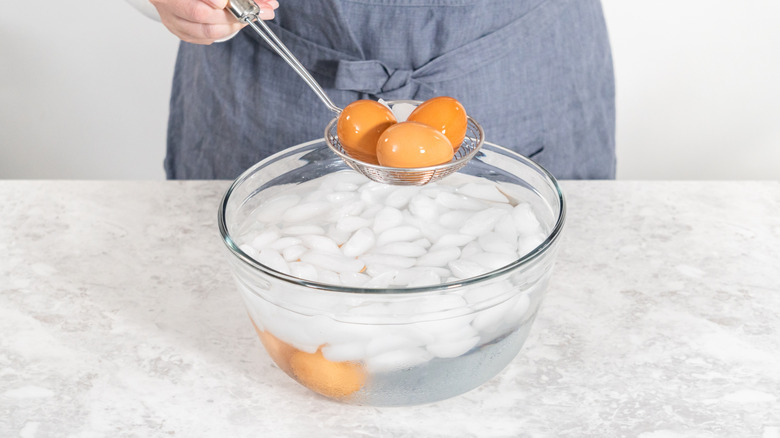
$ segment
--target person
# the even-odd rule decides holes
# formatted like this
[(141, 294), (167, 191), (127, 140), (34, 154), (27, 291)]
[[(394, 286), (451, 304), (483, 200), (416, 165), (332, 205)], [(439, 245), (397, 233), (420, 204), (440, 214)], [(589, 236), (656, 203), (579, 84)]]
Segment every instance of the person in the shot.
[[(459, 100), (469, 114), (484, 127), (486, 140), (530, 157), (560, 179), (610, 179), (615, 177), (615, 90), (611, 49), (600, 0), (282, 0), (282, 6), (272, 0), (259, 1), (263, 19), (320, 83), (330, 97), (340, 108), (357, 99), (425, 99), (446, 94)], [(232, 179), (255, 163), (282, 149), (322, 137), (325, 126), (334, 115), (295, 73), (259, 36), (239, 23), (225, 8), (227, 0), (151, 0), (163, 24), (182, 40), (177, 56), (171, 97), (165, 169), (170, 179)]]

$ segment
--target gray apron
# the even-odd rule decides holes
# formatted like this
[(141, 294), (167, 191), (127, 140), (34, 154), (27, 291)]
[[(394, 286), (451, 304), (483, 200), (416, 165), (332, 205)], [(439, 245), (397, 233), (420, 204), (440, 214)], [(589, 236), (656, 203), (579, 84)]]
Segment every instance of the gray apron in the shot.
[[(342, 107), (357, 99), (424, 99), (445, 94), (461, 101), (469, 114), (483, 125), (487, 140), (529, 156), (561, 179), (597, 179), (615, 178), (614, 133), (615, 129), (614, 84), (611, 55), (600, 0), (283, 0), (271, 28), (312, 73), (335, 103)], [(181, 43), (174, 74), (165, 166), (169, 179), (232, 179), (258, 161), (278, 151), (323, 136), (324, 127), (333, 115), (287, 64), (248, 28), (229, 41), (206, 46)]]

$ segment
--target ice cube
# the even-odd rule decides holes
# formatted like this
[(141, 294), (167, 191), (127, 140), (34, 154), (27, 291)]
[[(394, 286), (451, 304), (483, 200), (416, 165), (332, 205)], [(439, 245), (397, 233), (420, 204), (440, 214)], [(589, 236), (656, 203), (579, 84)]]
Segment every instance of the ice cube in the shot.
[(409, 201), (408, 211), (416, 217), (429, 221), (435, 221), (439, 215), (440, 208), (435, 201), (427, 196), (419, 194), (412, 197)]
[(277, 312), (270, 318), (263, 322), (267, 330), (277, 338), (291, 345), (295, 348), (308, 353), (312, 353), (316, 352), (321, 344), (322, 339), (307, 332), (306, 328), (310, 318), (290, 311), (282, 310)]
[(332, 239), (328, 237), (319, 235), (306, 235), (301, 237), (302, 243), (308, 248), (315, 251), (328, 253), (341, 254), (341, 250), (336, 242)]
[(524, 256), (529, 253), (542, 243), (546, 239), (546, 235), (542, 232), (538, 232), (533, 234), (527, 235), (522, 235), (518, 238), (517, 245), (517, 253), (520, 257)]
[(410, 288), (423, 287), (441, 284), (441, 279), (439, 275), (430, 270), (426, 270), (425, 272), (411, 280), (406, 286)]
[(363, 175), (350, 170), (341, 171), (332, 173), (322, 178), (321, 183), (324, 187), (334, 187), (339, 184), (344, 183), (351, 183), (360, 186), (368, 182), (370, 180)]
[(363, 285), (363, 287), (368, 288), (387, 288), (391, 283), (395, 275), (398, 271), (392, 269), (376, 275), (370, 273), (371, 270), (369, 265), (366, 272), (370, 275), (375, 275), (370, 280)]
[(430, 251), (426, 254), (418, 258), (416, 265), (421, 266), (441, 267), (446, 266), (449, 262), (457, 259), (461, 254), (461, 250), (456, 247), (443, 247), (445, 248)]
[(338, 205), (334, 204), (334, 207), (325, 218), (329, 221), (335, 221), (342, 217), (349, 216), (358, 216), (364, 212), (365, 205), (361, 202), (348, 202), (342, 205)]
[(504, 267), (516, 261), (517, 257), (511, 254), (506, 254), (491, 252), (483, 252), (483, 253), (469, 257), (469, 260), (473, 261), (481, 265), (491, 271)]
[(383, 232), (391, 228), (397, 227), (403, 223), (403, 215), (400, 210), (390, 207), (385, 207), (377, 212), (373, 224), (373, 231), (378, 234)]
[(434, 220), (430, 220), (415, 218), (408, 221), (410, 225), (417, 227), (425, 238), (429, 239), (429, 241), (436, 241), (440, 239), (443, 235), (447, 234), (449, 230), (441, 226)]
[[(313, 251), (305, 253), (300, 257), (301, 261), (309, 263), (323, 269), (336, 272), (336, 273), (355, 272), (361, 272), (365, 267), (365, 263), (360, 260), (346, 257), (342, 255), (326, 252), (320, 252)], [(320, 274), (320, 278), (322, 278), (321, 273)]]
[(303, 242), (301, 239), (294, 237), (283, 237), (278, 239), (270, 244), (268, 248), (278, 251), (283, 251), (287, 248), (293, 246), (299, 245)]
[(515, 299), (511, 299), (484, 309), (479, 312), (472, 323), (472, 327), (480, 333), (489, 334), (496, 330), (501, 325), (502, 321), (515, 303)]
[(335, 205), (339, 204), (350, 203), (355, 202), (358, 198), (358, 194), (351, 192), (334, 192), (326, 195), (325, 198), (327, 201)]
[(470, 306), (479, 309), (492, 306), (508, 300), (513, 296), (517, 294), (516, 288), (507, 280), (494, 282), (481, 286), (468, 288), (463, 294), (464, 298)]
[(370, 220), (374, 220), (377, 215), (382, 209), (382, 205), (374, 204), (367, 204), (365, 210), (359, 215), (362, 217)]
[(331, 207), (330, 203), (323, 201), (316, 201), (312, 202), (309, 202), (296, 205), (286, 209), (282, 215), (282, 220), (285, 222), (301, 222), (327, 214)]
[(470, 325), (474, 318), (474, 314), (466, 315), (450, 318), (439, 319), (430, 321), (423, 321), (410, 324), (410, 328), (414, 329), (418, 333), (425, 339), (427, 343), (442, 342), (448, 342), (453, 340), (462, 335), (464, 340), (476, 336), (476, 333)]
[(382, 232), (378, 237), (376, 241), (377, 246), (382, 246), (394, 242), (404, 241), (408, 242), (420, 238), (422, 235), (420, 229), (412, 226), (398, 226)]
[(508, 214), (503, 217), (497, 221), (494, 227), (494, 231), (499, 234), (502, 235), (505, 241), (516, 241), (518, 234), (512, 215)]
[[(467, 304), (464, 298), (459, 295), (442, 293), (437, 295), (432, 295), (419, 298), (415, 306), (416, 313), (421, 314), (433, 314), (455, 310), (462, 310), (466, 308)], [(470, 316), (465, 324), (468, 325), (473, 317), (474, 316)]]
[(286, 248), (282, 251), (282, 255), (285, 260), (289, 262), (293, 262), (299, 260), (300, 256), (308, 250), (305, 246), (301, 245), (294, 245)]
[(447, 179), (432, 183), (427, 184), (421, 188), (420, 194), (421, 193), (433, 199), (435, 199), (439, 194), (444, 193), (455, 193), (455, 187), (445, 183), (453, 177), (451, 176), (447, 178)]
[(484, 234), (478, 238), (478, 242), (483, 251), (507, 254), (514, 256), (516, 255), (516, 249), (517, 245), (515, 240), (508, 240), (502, 235), (495, 232), (491, 232)]
[(512, 214), (515, 224), (515, 226), (519, 234), (533, 234), (541, 229), (540, 224), (530, 205), (527, 203), (521, 203), (514, 207)]
[(366, 343), (361, 341), (356, 342), (329, 344), (324, 346), (321, 351), (326, 360), (335, 362), (352, 361), (358, 361), (364, 359), (366, 354)]
[(333, 191), (336, 192), (354, 192), (358, 190), (359, 186), (359, 185), (352, 182), (339, 182), (333, 186)]
[(473, 213), (469, 211), (456, 210), (444, 213), (439, 217), (439, 224), (447, 228), (455, 230), (460, 229), (465, 223), (467, 219), (471, 217)]
[(412, 349), (388, 351), (379, 355), (367, 357), (364, 362), (366, 366), (366, 370), (370, 373), (383, 373), (395, 371), (403, 369), (409, 369), (415, 366), (425, 363), (431, 359), (432, 355), (422, 348), (412, 348)]
[(308, 263), (300, 262), (293, 262), (289, 264), (291, 275), (298, 278), (302, 279), (317, 282), (319, 277), (317, 269), (312, 265)]
[(461, 253), (461, 258), (464, 259), (474, 256), (483, 252), (482, 248), (477, 241), (472, 241), (467, 244), (462, 248)]
[(239, 246), (239, 250), (240, 248), (245, 254), (254, 259), (256, 259), (258, 253), (256, 249), (250, 245), (248, 244), (244, 244)]
[(369, 276), (361, 273), (351, 272), (344, 272), (339, 275), (341, 282), (344, 286), (353, 287), (361, 287), (371, 279)]
[(391, 192), (395, 190), (395, 186), (371, 181), (361, 186), (358, 192), (361, 200), (367, 203), (381, 203)]
[(385, 205), (393, 208), (400, 209), (405, 207), (409, 203), (410, 199), (416, 195), (419, 192), (420, 188), (415, 186), (403, 187), (404, 186), (396, 188), (394, 191), (390, 192), (385, 200)]
[(419, 257), (427, 252), (425, 247), (421, 244), (410, 242), (394, 242), (374, 249), (371, 253), (379, 254), (394, 255), (406, 257)]
[(483, 210), (488, 206), (485, 202), (463, 195), (452, 193), (442, 192), (437, 195), (436, 202), (443, 206), (453, 210), (465, 210), (476, 211)]
[(462, 247), (475, 239), (475, 236), (473, 235), (454, 233), (449, 233), (443, 235), (437, 239), (434, 243), (431, 248), (433, 250), (449, 247)]
[(339, 219), (336, 226), (339, 230), (349, 232), (354, 232), (361, 228), (363, 228), (371, 225), (373, 223), (368, 219), (357, 216), (347, 216)]
[(339, 274), (331, 270), (326, 269), (321, 267), (317, 267), (318, 282), (333, 285), (337, 285), (337, 286), (341, 285), (341, 280)]
[(315, 190), (308, 193), (304, 195), (302, 199), (302, 203), (307, 203), (313, 201), (320, 201), (326, 197), (329, 192), (324, 190), (318, 189), (320, 190)]
[(396, 266), (392, 266), (379, 263), (367, 262), (366, 265), (366, 269), (365, 273), (373, 278), (376, 278), (383, 275), (387, 273), (393, 273), (393, 277), (400, 268)]
[(331, 224), (328, 230), (326, 236), (332, 240), (338, 245), (342, 245), (352, 236), (351, 232), (339, 230), (336, 225)]
[(261, 233), (254, 238), (251, 243), (252, 247), (259, 251), (266, 247), (273, 242), (281, 237), (278, 231), (272, 230), (274, 231), (266, 231)]
[(439, 277), (443, 277), (449, 275), (449, 270), (444, 268), (422, 267), (415, 267), (411, 268), (398, 270), (391, 284), (402, 286), (407, 286), (417, 278), (424, 275), (429, 272), (434, 274)]
[(530, 305), (530, 297), (528, 293), (524, 293), (519, 295), (514, 299), (514, 303), (510, 310), (506, 313), (506, 320), (509, 322), (514, 322), (521, 321), (526, 318), (526, 313), (528, 312)]
[(415, 258), (391, 255), (379, 254), (364, 254), (358, 258), (368, 266), (382, 265), (392, 267), (395, 269), (412, 267), (416, 262)]
[(271, 249), (265, 248), (258, 253), (256, 260), (262, 264), (274, 270), (288, 275), (291, 273), (289, 267), (287, 263), (284, 259), (279, 252)]
[(461, 186), (456, 189), (457, 193), (471, 197), (494, 202), (504, 203), (508, 203), (509, 201), (505, 195), (499, 191), (495, 185), (491, 183), (468, 183)]
[(451, 261), (448, 266), (454, 276), (460, 279), (466, 279), (478, 276), (488, 272), (483, 266), (475, 262), (468, 260), (459, 259)]
[(409, 349), (423, 345), (418, 338), (404, 336), (397, 334), (387, 334), (389, 335), (379, 336), (369, 341), (366, 347), (366, 356), (375, 356), (389, 351)]
[(479, 341), (479, 336), (474, 336), (462, 339), (455, 339), (443, 341), (427, 345), (426, 350), (436, 357), (445, 358), (454, 358), (463, 355), (476, 346)]
[(413, 244), (418, 245), (426, 249), (430, 248), (432, 245), (430, 241), (426, 238), (420, 238), (422, 239), (418, 239), (411, 242)]
[(408, 120), (408, 116), (413, 112), (416, 106), (412, 104), (403, 102), (392, 105), (392, 111), (398, 123), (399, 122), (403, 122)]
[(376, 240), (374, 233), (368, 228), (361, 228), (352, 235), (352, 236), (341, 248), (344, 255), (350, 257), (356, 257), (364, 253), (371, 248), (372, 248)]
[(504, 210), (497, 208), (491, 208), (477, 212), (472, 215), (465, 222), (459, 230), (459, 234), (467, 234), (479, 236), (492, 230), (496, 222), (506, 214)]
[(297, 236), (309, 234), (324, 234), (325, 230), (321, 226), (313, 225), (297, 225), (284, 228), (281, 231), (282, 234), (288, 236)]
[(262, 204), (262, 208), (258, 209), (254, 214), (254, 218), (259, 221), (266, 222), (277, 222), (284, 212), (296, 205), (300, 202), (301, 198), (297, 195), (282, 195), (269, 199)]

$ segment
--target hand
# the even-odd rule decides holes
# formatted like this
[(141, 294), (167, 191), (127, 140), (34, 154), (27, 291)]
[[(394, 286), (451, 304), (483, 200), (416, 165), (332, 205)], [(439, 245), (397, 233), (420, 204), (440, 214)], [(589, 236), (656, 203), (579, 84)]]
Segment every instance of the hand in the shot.
[[(218, 40), (224, 39), (234, 34), (247, 24), (238, 21), (230, 12), (225, 9), (228, 0), (149, 0), (156, 8), (164, 25), (175, 35), (184, 41), (197, 44), (210, 44)], [(280, 4), (275, 0), (255, 0), (261, 10), (260, 19), (267, 20), (274, 18), (274, 11)]]

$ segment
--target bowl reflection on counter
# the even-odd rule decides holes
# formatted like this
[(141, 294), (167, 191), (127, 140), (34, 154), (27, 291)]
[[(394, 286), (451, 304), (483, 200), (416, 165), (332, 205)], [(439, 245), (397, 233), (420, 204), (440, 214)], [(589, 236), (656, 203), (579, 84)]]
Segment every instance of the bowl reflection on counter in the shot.
[[(282, 151), (262, 161), (237, 178), (225, 194), (219, 210), (219, 229), (229, 252), (229, 263), (253, 325), (266, 350), (279, 368), (304, 386), (327, 397), (347, 403), (380, 406), (399, 406), (432, 402), (458, 395), (477, 387), (493, 377), (506, 367), (519, 352), (528, 335), (549, 282), (565, 217), (564, 199), (556, 180), (545, 170), (526, 158), (493, 144), (485, 143), (480, 152), (460, 173), (489, 179), (514, 200), (529, 203), (548, 236), (539, 246), (509, 265), (474, 278), (433, 286), (415, 288), (371, 289), (336, 286), (303, 280), (272, 270), (253, 259), (240, 248), (237, 240), (246, 230), (252, 215), (269, 197), (295, 185), (337, 172), (352, 172), (342, 160), (330, 151), (323, 140), (315, 140)], [(369, 360), (354, 351), (372, 349), (376, 352)]]

